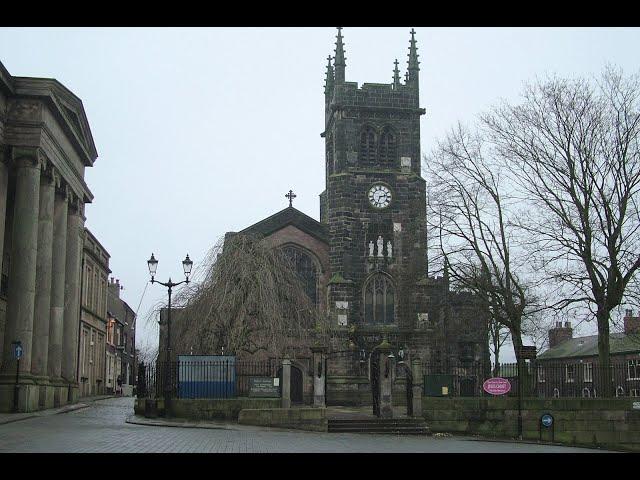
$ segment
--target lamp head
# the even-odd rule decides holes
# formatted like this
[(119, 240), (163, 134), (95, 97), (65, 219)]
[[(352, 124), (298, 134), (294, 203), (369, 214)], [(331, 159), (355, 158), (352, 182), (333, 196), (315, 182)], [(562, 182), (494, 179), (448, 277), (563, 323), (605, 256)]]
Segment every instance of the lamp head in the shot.
[(158, 262), (155, 258), (153, 252), (149, 260), (147, 261), (148, 265), (149, 272), (153, 282), (153, 279), (156, 274)]

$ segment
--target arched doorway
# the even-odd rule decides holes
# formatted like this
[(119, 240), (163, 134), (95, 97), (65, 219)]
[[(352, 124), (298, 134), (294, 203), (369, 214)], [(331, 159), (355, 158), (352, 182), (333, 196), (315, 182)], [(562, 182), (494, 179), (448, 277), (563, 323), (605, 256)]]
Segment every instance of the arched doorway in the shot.
[[(290, 399), (292, 404), (302, 404), (304, 399), (303, 392), (303, 377), (301, 369), (295, 366), (296, 365), (291, 365), (290, 388)], [(280, 380), (280, 384), (282, 387), (282, 366), (278, 370), (277, 375)], [(280, 392), (282, 392), (281, 387), (280, 388)]]

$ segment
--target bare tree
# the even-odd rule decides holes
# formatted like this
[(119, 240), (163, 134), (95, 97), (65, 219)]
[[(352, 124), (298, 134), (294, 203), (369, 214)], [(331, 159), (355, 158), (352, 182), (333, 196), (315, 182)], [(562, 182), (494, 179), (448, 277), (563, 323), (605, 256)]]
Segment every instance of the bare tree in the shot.
[(426, 163), (427, 176), (430, 180), (429, 224), (439, 235), (439, 252), (448, 268), (453, 284), (462, 289), (469, 290), (477, 295), (491, 319), (494, 336), (494, 354), (497, 360), (499, 347), (503, 342), (500, 331), (503, 326), (509, 331), (517, 358), (522, 345), (523, 321), (533, 308), (531, 303), (533, 285), (526, 281), (527, 262), (523, 250), (519, 248), (510, 221), (513, 200), (505, 183), (500, 166), (485, 155), (485, 143), (480, 133), (471, 133), (459, 124), (437, 147)]
[(296, 273), (294, 266), (280, 249), (273, 248), (258, 238), (245, 235), (236, 235), (225, 242), (219, 241), (199, 268), (195, 280), (176, 294), (175, 303), (180, 310), (180, 320), (175, 325), (175, 350), (185, 352), (238, 354), (242, 352), (253, 354), (260, 352), (275, 356), (295, 356), (297, 350), (322, 328), (322, 323), (317, 307), (313, 305)]
[(586, 305), (597, 320), (599, 363), (604, 395), (610, 390), (609, 373), (610, 357), (609, 336), (611, 312), (623, 302), (626, 290), (640, 266), (640, 249), (638, 195), (640, 184), (640, 156), (638, 146), (640, 127), (639, 105), (640, 85), (637, 75), (627, 77), (609, 66), (596, 86), (584, 79), (573, 80), (554, 77), (537, 81), (525, 89), (522, 103), (516, 106), (504, 103), (482, 117), (496, 152), (502, 159), (524, 200), (534, 207), (518, 219), (518, 226), (529, 234), (531, 255), (548, 279), (556, 282), (562, 296), (553, 307), (562, 308), (576, 304)]

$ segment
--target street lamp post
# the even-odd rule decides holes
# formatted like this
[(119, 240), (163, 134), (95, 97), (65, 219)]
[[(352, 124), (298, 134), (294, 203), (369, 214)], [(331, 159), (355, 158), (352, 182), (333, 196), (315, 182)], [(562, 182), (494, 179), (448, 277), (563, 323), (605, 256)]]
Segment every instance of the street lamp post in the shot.
[(168, 282), (162, 282), (155, 280), (158, 262), (152, 253), (151, 257), (148, 261), (148, 266), (151, 277), (151, 283), (157, 283), (168, 288), (167, 330), (165, 366), (165, 385), (164, 392), (165, 416), (170, 416), (170, 410), (171, 397), (170, 374), (171, 348), (170, 338), (171, 326), (171, 302), (172, 288), (185, 283), (189, 283), (189, 277), (193, 264), (188, 255), (182, 263), (184, 272), (186, 279), (180, 282), (175, 283), (169, 278)]

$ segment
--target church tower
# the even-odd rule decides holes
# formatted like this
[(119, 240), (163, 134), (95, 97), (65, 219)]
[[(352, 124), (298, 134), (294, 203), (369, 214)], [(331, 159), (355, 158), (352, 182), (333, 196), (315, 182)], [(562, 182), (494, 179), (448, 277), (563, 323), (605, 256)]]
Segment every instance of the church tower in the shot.
[(425, 181), (421, 176), (420, 133), (420, 119), (426, 110), (419, 107), (419, 64), (415, 33), (411, 31), (406, 74), (402, 83), (397, 59), (392, 70), (392, 82), (383, 84), (346, 82), (346, 61), (344, 40), (339, 27), (334, 54), (328, 61), (325, 82), (325, 117), (326, 189), (321, 195), (321, 221), (328, 227), (330, 268), (332, 274), (327, 291), (328, 309), (333, 323), (345, 326), (356, 325), (360, 331), (379, 332), (383, 329), (400, 332), (416, 329), (421, 312), (426, 312), (426, 196)]

